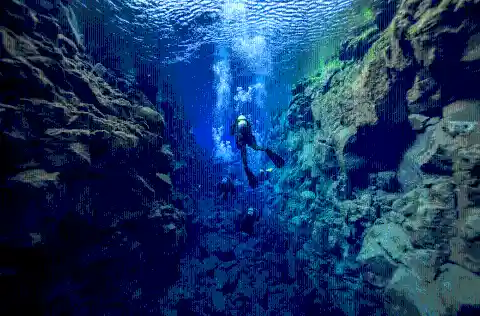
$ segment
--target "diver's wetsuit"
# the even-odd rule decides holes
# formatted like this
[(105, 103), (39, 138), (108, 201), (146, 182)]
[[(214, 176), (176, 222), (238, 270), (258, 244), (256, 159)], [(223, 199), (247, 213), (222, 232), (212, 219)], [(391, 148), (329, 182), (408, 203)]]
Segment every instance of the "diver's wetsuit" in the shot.
[(260, 216), (259, 212), (257, 212), (253, 210), (254, 211), (247, 211), (243, 216), (240, 223), (240, 230), (248, 234), (253, 234), (254, 226), (255, 223), (259, 220)]
[(231, 178), (229, 177), (223, 177), (222, 181), (220, 181), (217, 185), (218, 196), (223, 198), (223, 200), (227, 200), (229, 194), (233, 197), (236, 193), (235, 186)]
[(257, 182), (253, 173), (248, 166), (247, 157), (247, 145), (254, 149), (258, 148), (255, 138), (252, 132), (251, 126), (244, 116), (240, 115), (237, 119), (230, 127), (230, 134), (235, 137), (236, 146), (241, 152), (242, 163), (248, 179), (251, 186), (254, 187), (256, 186)]
[(278, 167), (282, 167), (285, 163), (283, 159), (279, 156), (271, 151), (270, 149), (259, 146), (256, 142), (256, 140), (252, 132), (251, 124), (246, 120), (245, 116), (240, 115), (235, 122), (231, 125), (230, 130), (230, 134), (235, 137), (236, 147), (241, 150), (242, 163), (251, 187), (256, 187), (258, 182), (253, 173), (248, 166), (247, 157), (247, 145), (251, 147), (252, 149), (257, 150), (265, 151), (269, 157), (274, 163)]

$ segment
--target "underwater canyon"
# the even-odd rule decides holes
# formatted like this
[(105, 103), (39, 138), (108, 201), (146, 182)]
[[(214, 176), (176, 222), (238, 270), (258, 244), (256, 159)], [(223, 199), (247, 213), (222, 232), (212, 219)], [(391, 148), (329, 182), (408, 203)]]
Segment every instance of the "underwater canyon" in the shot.
[[(133, 12), (148, 22), (157, 17), (150, 1), (5, 0), (0, 15), (0, 211), (0, 310), (3, 315), (383, 315), (475, 315), (480, 309), (480, 198), (480, 0), (372, 0), (340, 5), (338, 11), (358, 10), (361, 15), (336, 29), (335, 23), (324, 27), (319, 15), (300, 15), (301, 24), (287, 36), (272, 31), (273, 37), (307, 38), (311, 32), (335, 34), (329, 40), (287, 43), (274, 58), (267, 37), (239, 32), (239, 25), (276, 24), (267, 19), (269, 10), (294, 16), (297, 9), (282, 1), (227, 1), (228, 10), (218, 11), (211, 2), (162, 2), (166, 12), (186, 11), (184, 18), (161, 18), (168, 26), (155, 30), (121, 15)], [(258, 142), (285, 160), (278, 165), (267, 151), (248, 149), (245, 158), (259, 182), (255, 187), (247, 179), (238, 145), (227, 128), (238, 115), (247, 116)], [(259, 213), (251, 231), (245, 232), (242, 220), (250, 209)], [(217, 192), (227, 177), (231, 196), (220, 199)], [(292, 1), (310, 13), (324, 8), (311, 4)], [(329, 41), (335, 44), (319, 57), (311, 53)], [(136, 42), (128, 38), (151, 38), (155, 44)], [(216, 48), (208, 40), (217, 33), (220, 44)], [(200, 38), (208, 43), (192, 44), (191, 38)], [(288, 71), (277, 65), (296, 64)]]

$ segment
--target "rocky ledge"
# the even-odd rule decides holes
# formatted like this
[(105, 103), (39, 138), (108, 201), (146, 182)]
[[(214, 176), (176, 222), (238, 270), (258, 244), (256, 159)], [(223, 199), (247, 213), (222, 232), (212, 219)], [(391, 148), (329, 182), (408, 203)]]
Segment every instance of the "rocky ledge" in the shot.
[(172, 184), (170, 178), (172, 153), (163, 134), (164, 118), (145, 97), (131, 99), (105, 82), (86, 56), (70, 9), (59, 1), (55, 5), (33, 9), (17, 1), (7, 1), (0, 13), (0, 150), (2, 157), (0, 168), (0, 208), (2, 213), (0, 235), (0, 280), (2, 297), (1, 312), (27, 313), (31, 315), (88, 314), (137, 314), (140, 310), (157, 308), (156, 300), (164, 288), (177, 278), (179, 251), (184, 235), (184, 213), (171, 205)]
[[(347, 315), (378, 313), (393, 315), (462, 315), (480, 311), (480, 213), (479, 209), (480, 131), (480, 94), (477, 86), (480, 78), (480, 56), (477, 51), (480, 44), (480, 0), (458, 1), (400, 0), (387, 25), (378, 25), (378, 19), (369, 23), (378, 28), (375, 32), (367, 30), (359, 37), (346, 40), (338, 57), (322, 66), (316, 76), (300, 83), (293, 90), (295, 95), (289, 109), (280, 117), (274, 134), (284, 138), (278, 149), (292, 152), (291, 163), (280, 177), (276, 190), (288, 198), (277, 201), (288, 224), (311, 239), (297, 254), (297, 258), (309, 257), (310, 265), (307, 271), (318, 287), (330, 292)], [(386, 7), (396, 7), (396, 1), (375, 1), (372, 6), (375, 18), (382, 15)]]

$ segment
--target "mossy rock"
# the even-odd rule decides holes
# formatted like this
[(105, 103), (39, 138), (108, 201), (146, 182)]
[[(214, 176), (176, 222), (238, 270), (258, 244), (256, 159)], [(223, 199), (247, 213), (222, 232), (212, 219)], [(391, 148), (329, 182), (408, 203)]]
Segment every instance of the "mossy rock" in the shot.
[(381, 31), (387, 28), (390, 23), (395, 15), (400, 4), (400, 0), (372, 0), (372, 8), (373, 18), (376, 24)]
[(359, 35), (348, 39), (341, 44), (339, 59), (342, 60), (358, 59), (364, 56), (376, 40), (380, 37), (379, 30), (375, 25), (371, 27), (366, 29)]
[(364, 61), (366, 63), (372, 62), (373, 60), (378, 58), (382, 56), (382, 55), (388, 47), (389, 45), (389, 37), (393, 31), (394, 27), (392, 26), (387, 29), (387, 30), (383, 32), (380, 36), (370, 47), (364, 56), (365, 56)]

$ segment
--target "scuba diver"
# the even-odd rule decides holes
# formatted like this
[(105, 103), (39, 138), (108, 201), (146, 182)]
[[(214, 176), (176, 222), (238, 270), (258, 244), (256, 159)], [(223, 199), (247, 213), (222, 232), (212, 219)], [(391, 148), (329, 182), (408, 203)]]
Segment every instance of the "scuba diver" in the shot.
[(233, 180), (228, 176), (224, 176), (221, 181), (217, 184), (217, 189), (218, 195), (216, 196), (223, 198), (224, 202), (228, 199), (228, 195), (235, 196), (236, 192), (235, 186)]
[(269, 158), (270, 158), (277, 168), (283, 167), (286, 164), (282, 157), (272, 151), (268, 148), (265, 148), (258, 145), (254, 136), (252, 132), (251, 124), (249, 123), (244, 115), (240, 115), (232, 124), (230, 128), (230, 135), (235, 136), (235, 140), (237, 148), (241, 150), (242, 163), (248, 179), (249, 185), (253, 188), (257, 187), (258, 182), (255, 176), (248, 166), (247, 159), (247, 145), (251, 147), (252, 149), (257, 150), (265, 151)]
[(253, 234), (254, 227), (255, 223), (259, 220), (260, 216), (260, 213), (255, 211), (253, 207), (249, 207), (246, 213), (244, 213), (240, 221), (240, 230), (250, 235)]

